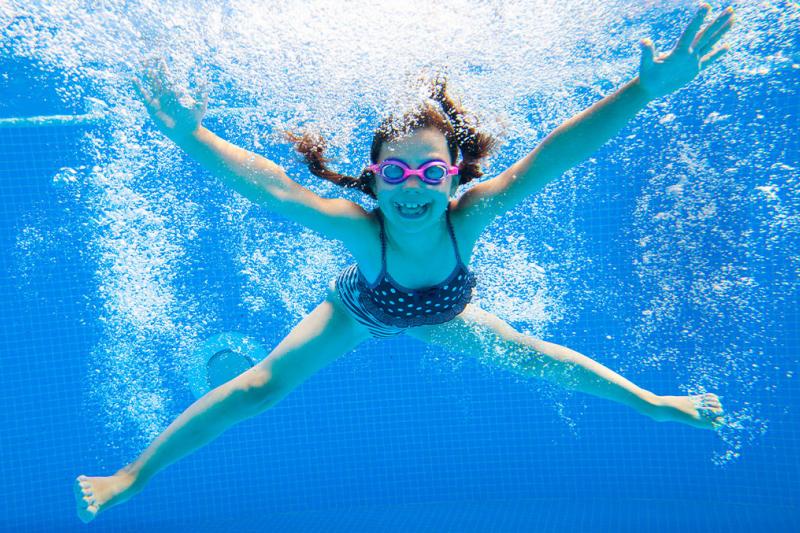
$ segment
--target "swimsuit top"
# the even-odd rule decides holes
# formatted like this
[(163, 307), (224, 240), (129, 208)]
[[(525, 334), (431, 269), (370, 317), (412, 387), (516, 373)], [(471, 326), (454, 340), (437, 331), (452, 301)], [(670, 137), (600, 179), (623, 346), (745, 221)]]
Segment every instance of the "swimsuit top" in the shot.
[(382, 269), (375, 284), (370, 284), (359, 268), (357, 285), (359, 290), (359, 302), (372, 314), (383, 323), (397, 327), (409, 327), (447, 322), (463, 311), (467, 303), (471, 300), (473, 288), (476, 284), (475, 276), (461, 260), (454, 232), (450, 221), (448, 208), (446, 212), (446, 221), (456, 255), (457, 264), (454, 270), (447, 279), (437, 285), (415, 289), (405, 288), (394, 281), (387, 271), (386, 262), (386, 247), (383, 218), (379, 212), (380, 232), (382, 251)]

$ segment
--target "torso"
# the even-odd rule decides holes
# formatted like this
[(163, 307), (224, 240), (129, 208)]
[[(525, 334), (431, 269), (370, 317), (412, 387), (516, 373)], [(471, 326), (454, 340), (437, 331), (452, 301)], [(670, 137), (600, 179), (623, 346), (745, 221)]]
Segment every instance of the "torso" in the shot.
[[(387, 270), (391, 279), (406, 289), (415, 289), (437, 285), (447, 279), (457, 267), (457, 262), (449, 232), (445, 231), (441, 242), (430, 252), (415, 255), (412, 251), (394, 249), (387, 241), (386, 254)], [(381, 271), (381, 250), (379, 214), (374, 210), (369, 217), (366, 234), (358, 241), (364, 245), (358, 250), (351, 250), (362, 273), (370, 284), (375, 284)], [(471, 236), (458, 213), (453, 210), (455, 199), (450, 204), (450, 218), (461, 258), (464, 264), (468, 265), (471, 258), (472, 251), (478, 235)]]

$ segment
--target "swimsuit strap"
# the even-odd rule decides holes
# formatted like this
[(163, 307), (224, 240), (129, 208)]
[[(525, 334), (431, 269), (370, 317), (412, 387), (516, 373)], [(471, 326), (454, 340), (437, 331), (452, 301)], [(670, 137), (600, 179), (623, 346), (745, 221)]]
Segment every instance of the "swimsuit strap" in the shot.
[(382, 279), (386, 272), (386, 244), (385, 239), (384, 224), (382, 214), (378, 207), (378, 217), (380, 225), (380, 235), (382, 251), (382, 258), (381, 256), (382, 262), (381, 272), (379, 275), (379, 282), (381, 278)]
[[(386, 261), (386, 246), (385, 231), (383, 219), (379, 209), (377, 209), (380, 226), (380, 235), (382, 251), (382, 265), (381, 276), (387, 272)], [(458, 265), (464, 265), (460, 255), (457, 242), (450, 218), (449, 212), (449, 205), (446, 211), (446, 219), (449, 235), (450, 235)]]
[(448, 229), (450, 234), (458, 264), (463, 264), (460, 255), (457, 242), (455, 235), (454, 230), (451, 223), (449, 213), (449, 205), (446, 211), (446, 218)]

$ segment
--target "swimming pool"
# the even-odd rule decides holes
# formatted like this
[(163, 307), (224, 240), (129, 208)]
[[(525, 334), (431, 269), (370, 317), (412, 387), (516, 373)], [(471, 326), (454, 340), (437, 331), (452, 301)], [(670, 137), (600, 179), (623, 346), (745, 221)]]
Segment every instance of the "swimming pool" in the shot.
[[(354, 173), (366, 162), (372, 130), (385, 111), (402, 109), (416, 97), (412, 81), (421, 69), (446, 64), (454, 91), (504, 143), (486, 174), (489, 178), (532, 149), (550, 130), (635, 75), (638, 39), (650, 35), (662, 48), (672, 44), (695, 4), (688, 2), (570, 2), (561, 10), (544, 1), (383, 5), (285, 2), (267, 9), (257, 2), (175, 2), (158, 10), (143, 2), (97, 8), (68, 0), (54, 4), (13, 2), (0, 7), (0, 178), (2, 186), (2, 396), (0, 454), (13, 485), (4, 498), (1, 528), (25, 531), (223, 531), (556, 531), (569, 528), (585, 531), (788, 531), (798, 518), (798, 228), (800, 199), (798, 143), (798, 7), (789, 2), (733, 3), (741, 20), (728, 39), (733, 48), (726, 58), (690, 86), (650, 105), (599, 151), (491, 226), (474, 250), (471, 267), (479, 274), (475, 301), (524, 333), (572, 347), (660, 395), (716, 391), (725, 403), (729, 425), (717, 432), (652, 421), (622, 406), (513, 375), (486, 363), (404, 337), (366, 342), (316, 375), (266, 413), (246, 421), (152, 480), (146, 491), (86, 526), (76, 519), (70, 485), (77, 474), (108, 475), (130, 461), (192, 401), (206, 360), (225, 358), (216, 341), (247, 338), (268, 351), (324, 297), (327, 283), (353, 259), (342, 246), (258, 207), (228, 190), (155, 130), (128, 82), (141, 60), (165, 52), (179, 82), (212, 86), (208, 128), (283, 165), (299, 182), (326, 197), (341, 195), (369, 207), (367, 199), (310, 176), (276, 131), (313, 125), (330, 137), (335, 167)], [(387, 27), (414, 39), (380, 41)]]

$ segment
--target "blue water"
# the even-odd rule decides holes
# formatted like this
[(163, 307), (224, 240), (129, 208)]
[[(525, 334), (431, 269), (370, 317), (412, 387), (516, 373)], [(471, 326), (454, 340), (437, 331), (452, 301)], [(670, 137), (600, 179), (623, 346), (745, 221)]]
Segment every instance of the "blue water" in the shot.
[[(96, 124), (0, 128), (0, 296), (5, 304), (0, 309), (0, 449), (7, 485), (0, 511), (1, 531), (451, 531), (793, 531), (800, 515), (798, 396), (800, 197), (798, 9), (787, 2), (759, 9), (741, 2), (742, 22), (730, 39), (738, 51), (686, 90), (649, 106), (599, 152), (491, 226), (473, 257), (478, 303), (524, 332), (580, 351), (659, 395), (715, 391), (727, 409), (730, 425), (717, 432), (652, 421), (620, 405), (512, 375), (479, 361), (404, 338), (368, 342), (318, 373), (268, 412), (238, 425), (216, 441), (164, 471), (137, 497), (84, 526), (75, 515), (71, 483), (78, 474), (109, 475), (129, 462), (193, 400), (190, 382), (199, 343), (221, 332), (244, 332), (269, 349), (324, 298), (326, 284), (352, 259), (343, 248), (236, 196), (157, 133), (123, 81), (131, 59), (113, 31), (90, 47), (84, 8), (52, 14), (41, 8), (0, 8), (0, 118), (85, 113), (87, 96), (104, 100), (112, 112)], [(583, 85), (572, 78), (542, 86), (548, 91), (505, 94), (501, 68), (482, 58), (456, 58), (455, 91), (479, 94), (468, 101), (490, 126), (492, 109), (509, 107), (510, 139), (493, 162), (489, 177), (529, 151), (550, 129), (634, 75), (636, 58), (619, 42), (601, 54), (605, 37), (588, 35), (576, 45), (575, 70), (597, 61), (616, 65)], [(256, 85), (236, 89), (237, 64), (210, 56), (193, 61), (216, 67), (213, 108), (267, 106), (243, 119), (221, 112), (205, 121), (210, 130), (281, 163), (296, 180), (329, 198), (338, 195), (372, 206), (353, 192), (343, 193), (305, 173), (287, 145), (273, 142), (264, 130), (291, 120), (298, 101), (326, 118), (340, 112), (331, 93), (300, 92), (282, 108)], [(365, 158), (377, 114), (365, 89), (364, 109), (348, 108), (350, 140), (338, 145), (339, 168), (353, 173)], [(663, 3), (639, 14), (649, 34), (674, 39), (689, 3)], [(612, 1), (609, 24), (625, 35), (640, 29)], [(575, 18), (589, 17), (591, 1), (575, 3)], [(94, 51), (118, 48), (119, 65)], [(247, 2), (223, 8), (221, 18), (234, 16)], [(140, 28), (157, 33), (158, 24), (144, 18)], [(72, 31), (81, 39), (60, 41)]]

